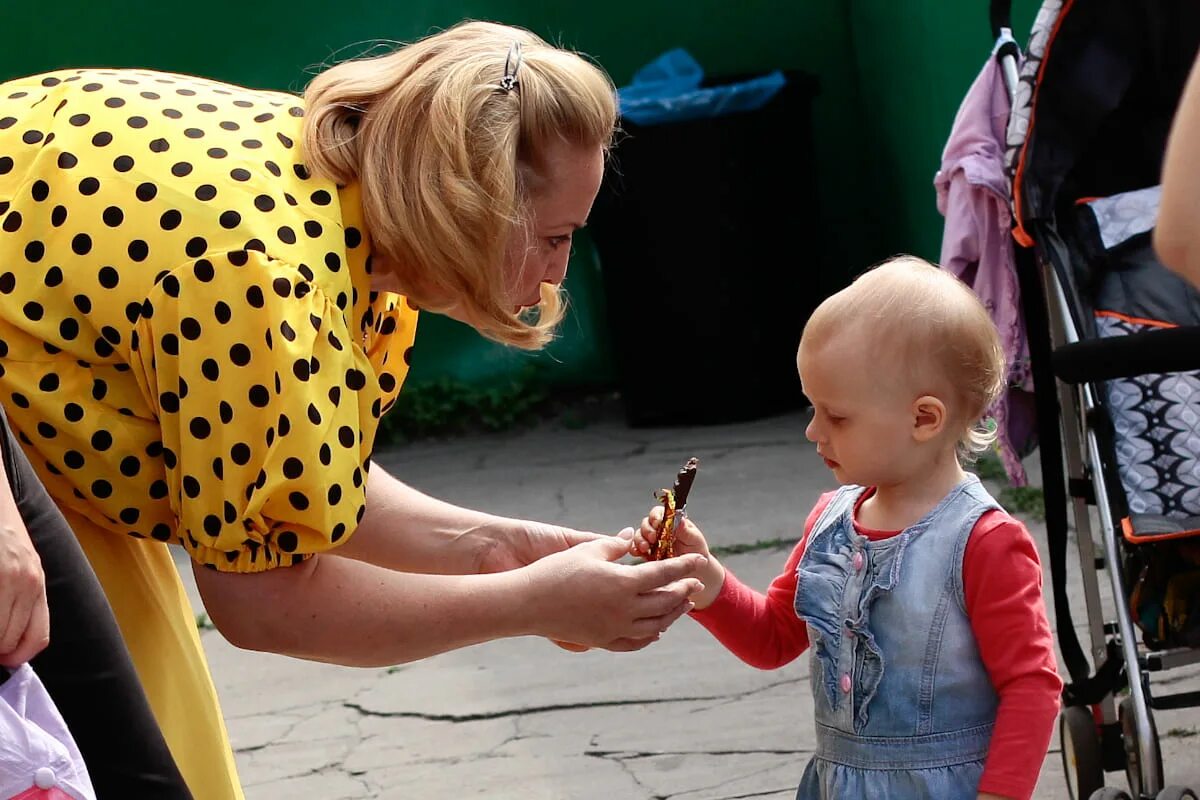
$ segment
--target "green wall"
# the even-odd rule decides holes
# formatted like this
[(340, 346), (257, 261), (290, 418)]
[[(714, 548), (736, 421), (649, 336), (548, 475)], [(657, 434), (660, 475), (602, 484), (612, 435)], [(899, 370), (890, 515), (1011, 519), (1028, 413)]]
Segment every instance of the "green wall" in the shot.
[[(798, 268), (810, 269), (823, 289), (834, 290), (872, 261), (902, 250), (936, 258), (941, 227), (930, 183), (958, 101), (986, 56), (989, 45), (986, 4), (917, 0), (901, 4), (872, 0), (638, 2), (622, 0), (607, 3), (519, 0), (421, 0), (407, 3), (301, 0), (212, 0), (204, 4), (64, 0), (58, 3), (6, 4), (0, 15), (0, 79), (65, 66), (141, 66), (203, 75), (259, 87), (300, 91), (319, 65), (361, 52), (364, 41), (407, 41), (465, 18), (491, 19), (525, 26), (549, 39), (592, 55), (621, 86), (642, 65), (671, 47), (685, 46), (711, 74), (756, 73), (776, 68), (805, 70), (821, 83), (813, 114), (823, 242), (794, 242)], [(587, 237), (580, 237), (567, 282), (574, 306), (560, 337), (545, 353), (527, 354), (492, 345), (461, 325), (429, 315), (421, 323), (411, 381), (448, 376), (475, 382), (515, 373), (535, 364), (553, 383), (604, 386), (613, 382), (600, 266)], [(1033, 3), (1017, 2), (1017, 31), (1027, 31)]]

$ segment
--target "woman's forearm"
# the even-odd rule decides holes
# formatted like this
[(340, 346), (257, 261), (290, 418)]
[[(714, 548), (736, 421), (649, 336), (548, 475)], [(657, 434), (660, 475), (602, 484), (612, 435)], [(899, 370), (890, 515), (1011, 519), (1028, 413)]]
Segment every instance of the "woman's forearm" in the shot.
[(503, 518), (456, 506), (426, 495), (394, 478), (375, 464), (371, 469), (367, 487), (366, 512), (356, 531), (334, 552), (338, 555), (399, 571), (459, 575), (477, 572), (481, 558), (489, 546), (492, 534), (507, 521)]
[(1157, 255), (1164, 264), (1200, 286), (1200, 169), (1200, 58), (1193, 67), (1176, 112), (1169, 137), (1163, 164), (1161, 203), (1153, 239)]
[(692, 576), (705, 565), (704, 559), (695, 554), (639, 565), (614, 564), (628, 549), (627, 539), (605, 537), (540, 559), (532, 566), (483, 575), (423, 575), (398, 572), (329, 554), (315, 556), (299, 564), (251, 574), (224, 573), (201, 567), (194, 568), (197, 585), (211, 619), (228, 639), (239, 647), (346, 665), (373, 666), (402, 663), (492, 639), (530, 634), (595, 647), (630, 650), (645, 645), (691, 607), (688, 597), (703, 588)]
[(196, 580), (209, 615), (223, 635), (237, 647), (344, 665), (368, 667), (403, 663), (492, 639), (532, 633), (521, 584), (526, 578), (518, 572), (469, 576), (435, 576), (400, 573), (352, 560), (324, 554), (292, 567), (254, 574), (235, 574), (196, 569)]

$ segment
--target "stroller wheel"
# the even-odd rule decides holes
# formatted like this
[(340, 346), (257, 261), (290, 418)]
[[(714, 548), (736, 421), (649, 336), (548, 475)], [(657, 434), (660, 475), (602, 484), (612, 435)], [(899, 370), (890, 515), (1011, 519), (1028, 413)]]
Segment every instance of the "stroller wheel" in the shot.
[(1200, 800), (1194, 792), (1189, 788), (1177, 786), (1168, 786), (1158, 793), (1156, 800)]
[[(1123, 744), (1126, 756), (1126, 773), (1130, 791), (1136, 797), (1143, 797), (1145, 788), (1143, 777), (1143, 768), (1140, 758), (1140, 749), (1135, 722), (1135, 717), (1132, 696), (1126, 696), (1120, 702), (1118, 712)], [(1153, 756), (1156, 762), (1157, 774), (1163, 776), (1161, 749), (1152, 712), (1149, 716)]]
[(1088, 800), (1132, 800), (1129, 794), (1123, 790), (1115, 787), (1104, 787), (1097, 790), (1091, 794)]
[(1064, 709), (1060, 718), (1060, 738), (1064, 772), (1067, 778), (1069, 794), (1072, 800), (1091, 800), (1096, 792), (1104, 787), (1102, 752), (1098, 729), (1090, 708), (1086, 706), (1072, 706)]

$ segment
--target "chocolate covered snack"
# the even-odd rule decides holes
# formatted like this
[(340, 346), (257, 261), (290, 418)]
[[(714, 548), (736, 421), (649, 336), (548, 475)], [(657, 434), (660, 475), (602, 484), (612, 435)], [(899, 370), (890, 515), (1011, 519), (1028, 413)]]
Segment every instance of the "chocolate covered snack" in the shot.
[(664, 513), (662, 523), (658, 531), (658, 536), (650, 555), (651, 560), (659, 560), (674, 556), (674, 539), (678, 527), (683, 524), (687, 499), (698, 469), (698, 459), (692, 456), (678, 472), (672, 489), (660, 489), (655, 494), (656, 499), (663, 503)]

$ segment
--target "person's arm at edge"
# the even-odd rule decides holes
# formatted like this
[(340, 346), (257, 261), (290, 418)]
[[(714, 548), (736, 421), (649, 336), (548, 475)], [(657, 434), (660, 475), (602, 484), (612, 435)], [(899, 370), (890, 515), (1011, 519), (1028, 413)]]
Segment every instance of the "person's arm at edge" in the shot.
[(1168, 139), (1161, 178), (1162, 191), (1157, 222), (1153, 234), (1153, 243), (1156, 253), (1163, 264), (1200, 287), (1200, 57), (1194, 64), (1177, 108)]

